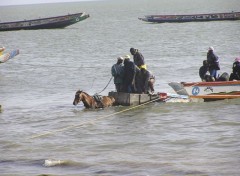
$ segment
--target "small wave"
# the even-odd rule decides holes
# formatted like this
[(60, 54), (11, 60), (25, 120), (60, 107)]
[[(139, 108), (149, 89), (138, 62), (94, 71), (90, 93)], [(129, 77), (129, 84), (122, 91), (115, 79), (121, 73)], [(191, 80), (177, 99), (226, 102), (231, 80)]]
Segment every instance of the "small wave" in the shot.
[(50, 159), (46, 159), (43, 164), (43, 166), (48, 167), (58, 166), (63, 165), (68, 165), (69, 163), (69, 161), (65, 160), (58, 160)]

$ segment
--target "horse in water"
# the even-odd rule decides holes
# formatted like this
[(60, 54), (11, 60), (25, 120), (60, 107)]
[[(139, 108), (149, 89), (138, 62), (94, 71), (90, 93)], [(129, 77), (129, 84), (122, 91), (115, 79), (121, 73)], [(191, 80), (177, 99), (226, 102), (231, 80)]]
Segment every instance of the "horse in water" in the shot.
[(109, 96), (91, 96), (86, 93), (86, 92), (79, 90), (78, 90), (75, 95), (75, 98), (73, 102), (73, 106), (74, 104), (75, 106), (82, 101), (85, 107), (88, 108), (93, 108), (91, 109), (99, 108), (103, 108), (111, 106), (114, 104), (115, 100), (113, 97)]

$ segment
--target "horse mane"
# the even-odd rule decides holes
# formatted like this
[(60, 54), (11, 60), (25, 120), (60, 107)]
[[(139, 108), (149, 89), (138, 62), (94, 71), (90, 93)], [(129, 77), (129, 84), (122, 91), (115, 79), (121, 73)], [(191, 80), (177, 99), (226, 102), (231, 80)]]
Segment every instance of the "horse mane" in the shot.
[(76, 93), (77, 94), (83, 93), (89, 96), (90, 96), (90, 95), (82, 90), (79, 89)]

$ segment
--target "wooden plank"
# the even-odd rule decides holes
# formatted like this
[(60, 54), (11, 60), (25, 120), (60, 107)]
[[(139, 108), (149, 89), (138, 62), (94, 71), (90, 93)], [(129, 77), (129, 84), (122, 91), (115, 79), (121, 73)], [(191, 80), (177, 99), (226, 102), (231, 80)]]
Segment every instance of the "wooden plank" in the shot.
[(108, 96), (110, 96), (114, 97), (116, 102), (115, 101), (116, 105), (118, 105), (129, 106), (142, 104), (156, 99), (156, 100), (159, 99), (159, 95), (140, 94), (127, 93), (119, 92), (109, 92)]

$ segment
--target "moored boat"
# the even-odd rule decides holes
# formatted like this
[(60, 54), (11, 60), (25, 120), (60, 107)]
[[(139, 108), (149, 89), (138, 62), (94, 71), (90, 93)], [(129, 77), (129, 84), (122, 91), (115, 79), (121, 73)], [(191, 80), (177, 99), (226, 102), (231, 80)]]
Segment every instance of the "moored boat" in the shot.
[(172, 82), (168, 84), (175, 90), (175, 92), (181, 95), (187, 95), (192, 99), (202, 99), (205, 101), (218, 100), (227, 99), (240, 98), (240, 81), (218, 81), (214, 82), (193, 82), (189, 83), (181, 82), (182, 83), (176, 82)]
[(87, 14), (83, 12), (83, 13), (68, 14), (68, 15), (52, 17), (47, 18), (43, 18), (28, 20), (21, 21), (7, 22), (0, 23), (0, 31), (4, 31), (23, 30), (44, 29), (50, 29), (59, 28), (63, 28), (81, 21), (89, 17), (89, 14)]
[(240, 12), (231, 12), (229, 13), (217, 13), (201, 14), (175, 15), (147, 15), (144, 17), (138, 19), (140, 20), (148, 22), (156, 23), (175, 22), (199, 22), (210, 21), (214, 21), (233, 20), (240, 20)]

